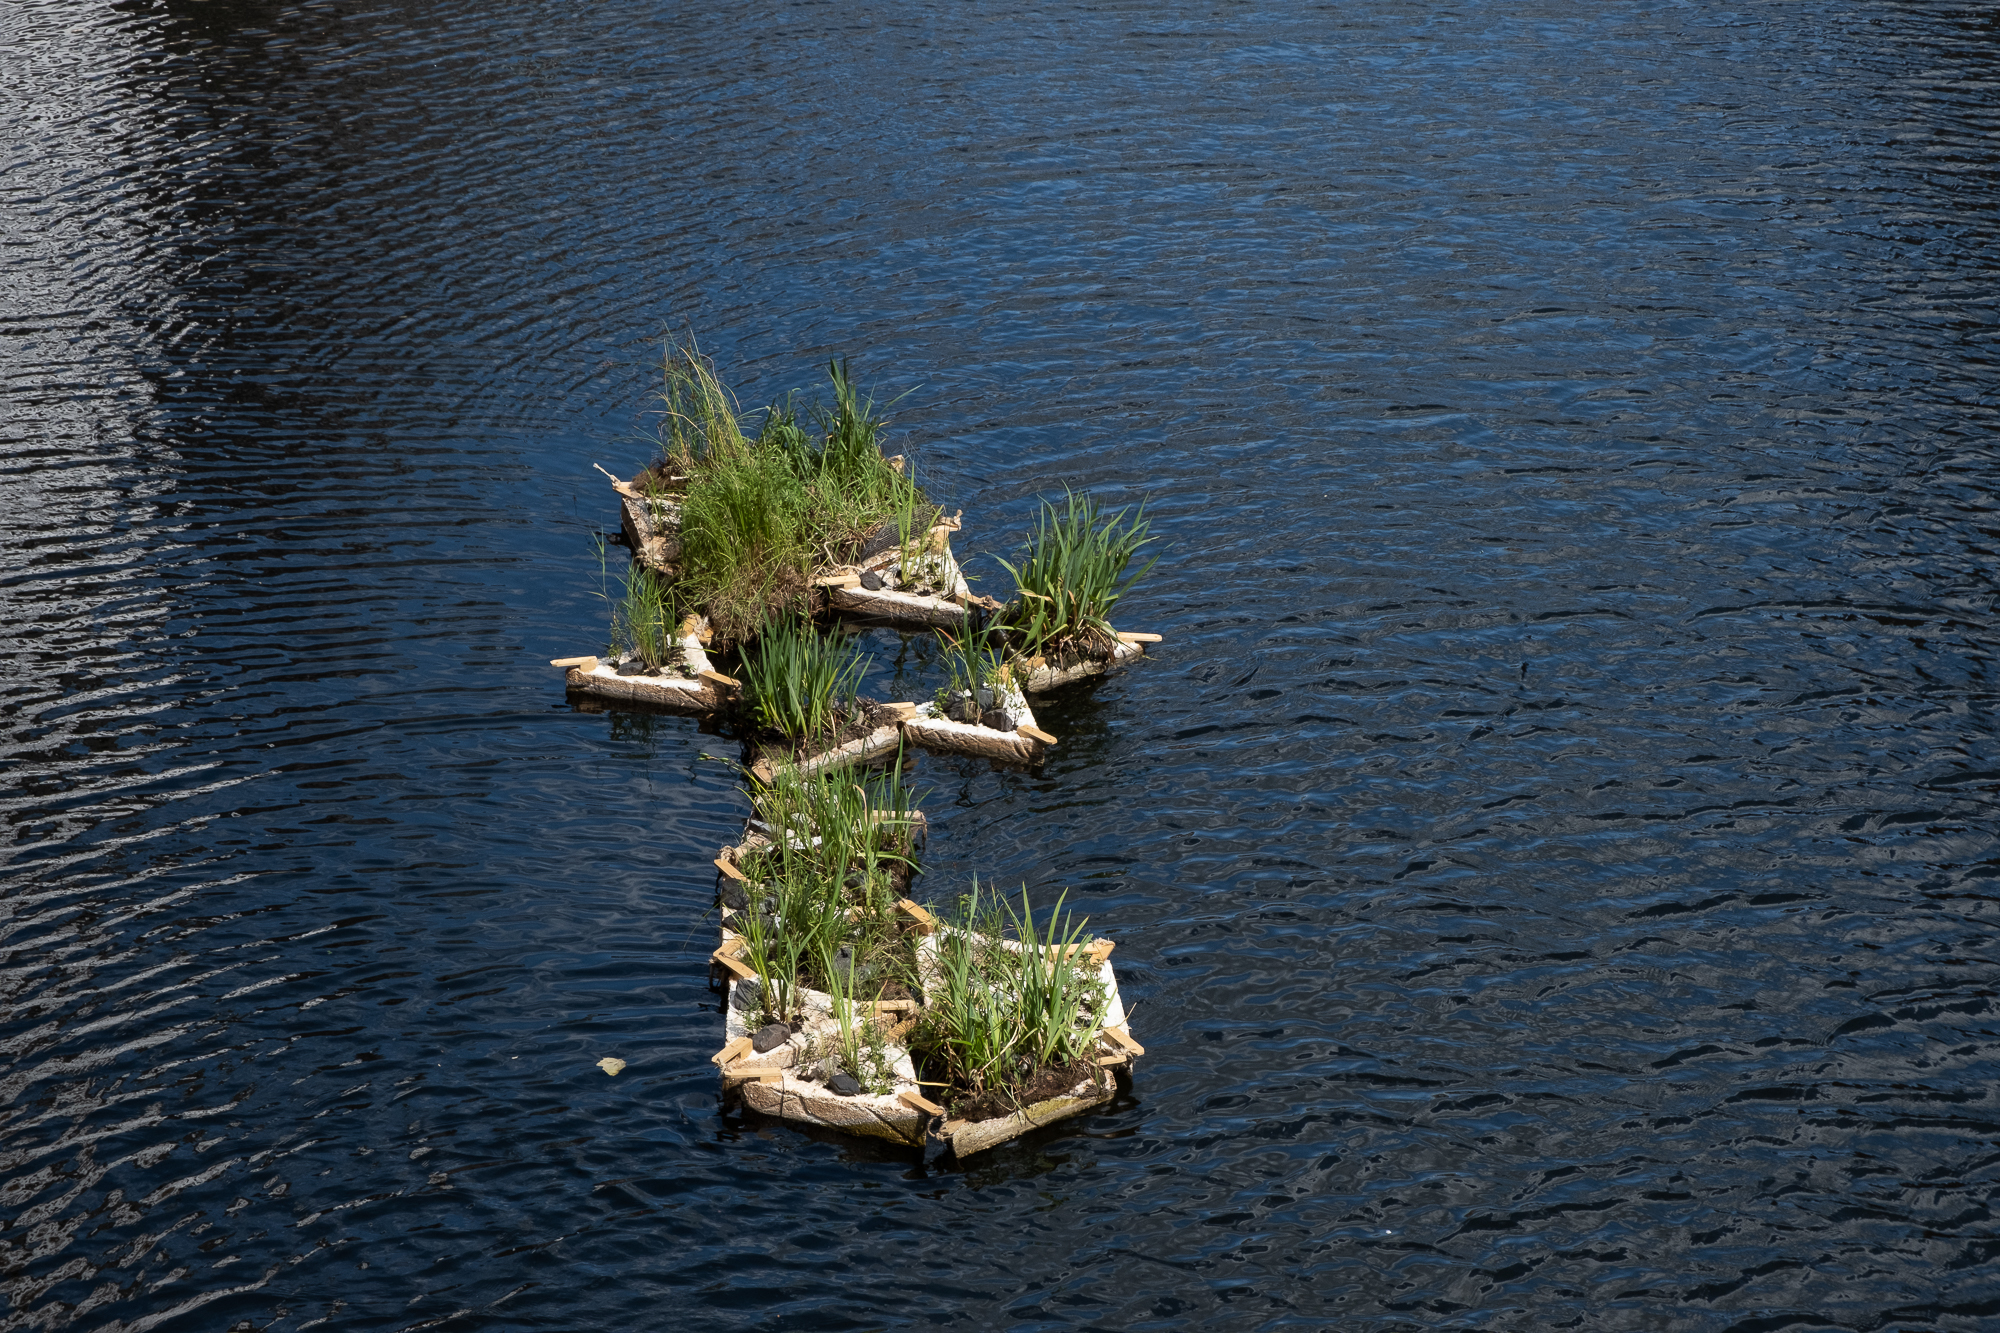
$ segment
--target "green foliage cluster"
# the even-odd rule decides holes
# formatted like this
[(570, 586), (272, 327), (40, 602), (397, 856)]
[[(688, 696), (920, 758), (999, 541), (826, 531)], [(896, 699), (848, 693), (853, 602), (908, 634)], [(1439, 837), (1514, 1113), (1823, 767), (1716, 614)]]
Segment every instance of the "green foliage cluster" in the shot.
[(768, 626), (751, 651), (745, 652), (742, 669), (747, 700), (758, 725), (790, 738), (816, 743), (833, 733), (844, 705), (851, 703), (869, 662), (852, 639), (839, 631), (823, 632), (803, 618), (784, 618)]
[(680, 618), (670, 586), (651, 570), (634, 561), (624, 573), (622, 595), (612, 604), (610, 646), (613, 657), (628, 651), (654, 671), (664, 668), (677, 656), (675, 641)]
[(927, 980), (925, 1016), (916, 1041), (935, 1065), (941, 1065), (953, 1085), (972, 1094), (1017, 1084), (1044, 1067), (1060, 1066), (1091, 1053), (1103, 1026), (1106, 998), (1092, 957), (1083, 953), (1085, 922), (1063, 912), (1061, 898), (1047, 922), (1037, 925), (1024, 887), (1018, 913), (1003, 895), (983, 895), (977, 884), (936, 936), (935, 966)]
[(896, 927), (897, 885), (916, 870), (919, 838), (915, 796), (898, 766), (858, 780), (851, 774), (802, 776), (787, 770), (754, 794), (759, 820), (772, 845), (747, 859), (749, 908), (736, 917), (747, 940), (745, 959), (758, 976), (762, 1021), (790, 1021), (797, 1011), (800, 988), (820, 989), (852, 1001), (871, 985), (914, 981), (914, 961)]
[(1102, 516), (1093, 497), (1066, 490), (1066, 505), (1060, 509), (1044, 500), (1038, 526), (1019, 566), (1000, 561), (1017, 583), (1017, 595), (999, 616), (999, 622), (1020, 636), (1024, 655), (1054, 652), (1087, 652), (1100, 657), (1114, 639), (1109, 617), (1120, 598), (1151, 569), (1157, 557), (1130, 574), (1126, 570), (1142, 546), (1152, 541), (1142, 505), (1127, 521), (1128, 509)]
[(1000, 648), (991, 635), (968, 629), (958, 636), (942, 630), (935, 632), (939, 647), (938, 662), (946, 674), (946, 682), (936, 690), (935, 703), (941, 712), (946, 712), (968, 694), (975, 694), (981, 687), (998, 686), (1003, 676)]
[(705, 609), (715, 632), (728, 642), (748, 641), (776, 616), (805, 610), (813, 568), (849, 561), (872, 532), (887, 523), (908, 526), (925, 502), (910, 476), (884, 459), (880, 445), (885, 422), (872, 399), (860, 392), (843, 360), (827, 365), (834, 403), (799, 410), (791, 398), (763, 409), (753, 437), (709, 359), (691, 345), (670, 345), (665, 358), (660, 460), (646, 473), (648, 494), (661, 504), (669, 493), (680, 495), (680, 578), (688, 601)]

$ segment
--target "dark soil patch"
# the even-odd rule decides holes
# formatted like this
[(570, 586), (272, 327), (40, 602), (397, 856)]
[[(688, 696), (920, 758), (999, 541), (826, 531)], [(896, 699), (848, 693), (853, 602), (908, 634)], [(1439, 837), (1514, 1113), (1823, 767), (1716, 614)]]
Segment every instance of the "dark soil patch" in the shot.
[[(1111, 660), (1118, 645), (1116, 638), (1093, 625), (1078, 634), (1041, 644), (1040, 653), (1048, 665), (1062, 670), (1086, 663), (1097, 663)], [(1007, 648), (1016, 652), (1025, 652), (1028, 647), (1027, 636), (1017, 628), (1001, 627), (993, 631)]]
[(1066, 1093), (1077, 1084), (1095, 1076), (1096, 1066), (1088, 1060), (1080, 1058), (1062, 1066), (1046, 1066), (1036, 1071), (1021, 1082), (1005, 1088), (991, 1089), (956, 1103), (952, 1108), (954, 1116), (975, 1122), (1009, 1115), (1025, 1106)]
[(1050, 665), (1065, 669), (1084, 664), (1108, 661), (1113, 657), (1117, 646), (1117, 639), (1092, 625), (1079, 634), (1044, 645), (1043, 656)]
[(629, 484), (634, 490), (647, 493), (656, 488), (677, 499), (685, 493), (687, 482), (685, 478), (677, 479), (664, 461), (657, 461), (632, 478)]

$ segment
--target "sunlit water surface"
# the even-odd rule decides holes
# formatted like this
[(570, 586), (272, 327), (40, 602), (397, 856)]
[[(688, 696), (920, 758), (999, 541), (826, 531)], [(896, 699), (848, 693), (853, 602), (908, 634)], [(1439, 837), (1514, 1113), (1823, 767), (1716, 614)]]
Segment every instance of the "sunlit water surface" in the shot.
[[(0, 393), (5, 861), (0, 1261), (5, 1329), (1415, 1329), (1980, 1330), (2000, 1321), (1994, 684), (1996, 160), (2000, 34), (1988, 5), (1863, 0), (1165, 6), (445, 4), (18, 0), (0, 11)], [(1108, 935), (1148, 1058), (1113, 1106), (958, 1166), (743, 1118), (716, 1098), (710, 858), (745, 813), (723, 741), (688, 722), (570, 711), (546, 659), (602, 644), (596, 532), (615, 518), (601, 477), (642, 462), (659, 335), (691, 326), (754, 402), (847, 352), (884, 398), (992, 591), (1040, 496), (1067, 484), (1150, 506), (1162, 560), (1120, 617), (1167, 640), (1145, 665), (1041, 710), (1062, 743), (1039, 774), (929, 758), (933, 898), (980, 880), (1068, 895)]]

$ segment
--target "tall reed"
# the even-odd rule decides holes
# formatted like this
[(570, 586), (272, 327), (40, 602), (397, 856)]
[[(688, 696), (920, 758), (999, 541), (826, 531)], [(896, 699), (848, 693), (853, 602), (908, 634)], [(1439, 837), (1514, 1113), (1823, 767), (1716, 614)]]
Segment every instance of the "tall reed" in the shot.
[(1045, 924), (1037, 925), (1024, 887), (1018, 912), (1001, 895), (984, 896), (975, 880), (972, 891), (935, 937), (937, 953), (926, 983), (926, 1010), (918, 1039), (944, 1067), (955, 1086), (971, 1094), (1018, 1085), (1042, 1068), (1060, 1067), (1091, 1053), (1103, 1026), (1106, 999), (1091, 956), (1082, 952), (1086, 922), (1062, 911), (1062, 898)]
[(884, 419), (855, 383), (844, 360), (828, 363), (834, 405), (808, 409), (819, 436), (807, 430), (791, 397), (765, 408), (755, 437), (746, 435), (736, 404), (711, 363), (692, 342), (666, 349), (660, 435), (664, 466), (653, 471), (687, 478), (681, 520), (681, 571), (693, 601), (707, 610), (714, 631), (726, 642), (745, 642), (773, 618), (806, 608), (813, 567), (845, 562), (872, 530), (906, 512), (915, 512), (922, 496), (908, 475), (890, 466), (879, 450)]
[(1156, 557), (1128, 575), (1126, 570), (1142, 546), (1153, 540), (1142, 504), (1136, 512), (1125, 509), (1102, 516), (1093, 497), (1066, 490), (1066, 504), (1060, 509), (1046, 500), (1020, 566), (1000, 561), (1017, 583), (1018, 595), (1002, 613), (1000, 622), (1020, 633), (1029, 654), (1058, 648), (1083, 646), (1092, 636), (1106, 642), (1113, 633), (1109, 618), (1119, 599), (1158, 562)]
[(784, 619), (769, 627), (745, 654), (742, 667), (751, 711), (761, 726), (799, 741), (818, 741), (832, 731), (844, 703), (851, 703), (869, 661), (847, 635), (821, 633), (804, 619)]
[(679, 621), (675, 600), (668, 585), (650, 569), (635, 562), (628, 566), (622, 577), (623, 593), (612, 605), (610, 635), (613, 654), (629, 651), (650, 669), (659, 670), (671, 660), (675, 651), (674, 634)]

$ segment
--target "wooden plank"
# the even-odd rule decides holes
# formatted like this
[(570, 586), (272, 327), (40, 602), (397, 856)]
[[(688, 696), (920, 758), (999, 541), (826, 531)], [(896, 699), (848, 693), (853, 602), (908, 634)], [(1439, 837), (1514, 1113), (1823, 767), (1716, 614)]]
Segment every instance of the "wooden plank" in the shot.
[(837, 609), (877, 616), (892, 623), (955, 628), (963, 623), (966, 615), (965, 608), (947, 599), (905, 593), (888, 589), (871, 591), (857, 587), (849, 588), (834, 587), (828, 589), (830, 603)]
[(740, 954), (747, 943), (747, 937), (727, 932), (723, 944), (714, 951), (711, 956), (719, 961), (724, 958), (734, 958)]
[(1135, 644), (1158, 643), (1163, 641), (1163, 636), (1154, 633), (1132, 632), (1117, 632), (1116, 637), (1120, 642), (1128, 644)]
[(615, 490), (622, 495), (629, 498), (638, 499), (643, 498), (642, 494), (629, 483), (618, 478), (600, 465), (593, 463), (593, 467), (609, 479)]
[(922, 706), (914, 702), (896, 702), (880, 705), (883, 711), (892, 714), (896, 721), (907, 721), (917, 716), (921, 711)]
[(1099, 939), (1086, 947), (1085, 952), (1095, 957), (1101, 964), (1116, 947), (1115, 942), (1107, 939)]
[(1135, 1041), (1126, 1029), (1120, 1026), (1107, 1026), (1102, 1031), (1116, 1045), (1132, 1056), (1142, 1056), (1145, 1052), (1145, 1048)]
[(909, 899), (901, 899), (897, 903), (895, 907), (916, 924), (920, 932), (926, 935), (934, 934), (938, 927), (937, 919), (920, 905)]
[(811, 580), (812, 586), (849, 588), (858, 587), (861, 582), (861, 576), (856, 572), (821, 575)]
[(862, 1005), (871, 1008), (875, 1015), (906, 1012), (919, 1007), (918, 1001), (911, 999), (863, 1001)]
[(800, 776), (808, 776), (819, 771), (837, 768), (850, 763), (865, 762), (896, 749), (901, 743), (900, 724), (888, 724), (876, 729), (865, 736), (834, 749), (802, 760), (795, 766)]
[(1022, 688), (1031, 693), (1041, 693), (1075, 681), (1106, 673), (1112, 666), (1143, 656), (1143, 644), (1120, 642), (1116, 644), (1111, 659), (1107, 661), (1084, 661), (1068, 667), (1055, 667), (1040, 656), (1020, 662), (1027, 675), (1019, 682)]
[(733, 956), (720, 955), (718, 950), (716, 955), (711, 955), (713, 961), (740, 980), (754, 980), (757, 976), (756, 972)]
[(949, 1121), (946, 1127), (955, 1153), (961, 1158), (987, 1149), (1034, 1129), (1083, 1113), (1111, 1099), (1116, 1094), (1113, 1086), (1094, 1087), (1086, 1096), (1063, 1095), (1029, 1105), (1010, 1115), (969, 1124), (960, 1123), (955, 1129)]
[(600, 662), (600, 658), (595, 655), (585, 655), (554, 659), (550, 659), (550, 666), (564, 668), (575, 667), (587, 672), (596, 668)]
[(748, 883), (750, 878), (732, 862), (720, 857), (714, 859), (714, 863), (723, 874), (736, 881)]
[(653, 705), (673, 712), (698, 714), (714, 712), (721, 702), (720, 693), (715, 687), (700, 682), (678, 678), (620, 677), (606, 671), (601, 662), (598, 667), (588, 672), (576, 667), (568, 668), (566, 685), (580, 693), (616, 700), (625, 700)]
[(741, 689), (740, 681), (711, 669), (704, 669), (698, 673), (701, 678), (719, 686), (731, 689)]
[(931, 1115), (944, 1115), (943, 1108), (920, 1094), (912, 1091), (905, 1091), (898, 1094), (897, 1100), (911, 1109)]
[(752, 1039), (747, 1036), (732, 1039), (710, 1059), (716, 1066), (725, 1066), (752, 1050)]
[(1028, 737), (1050, 746), (1055, 746), (1060, 742), (1051, 734), (1031, 725), (1021, 725), (1016, 728), (1017, 734)]
[(751, 773), (767, 786), (774, 785), (776, 774), (768, 759), (760, 758), (751, 767)]

